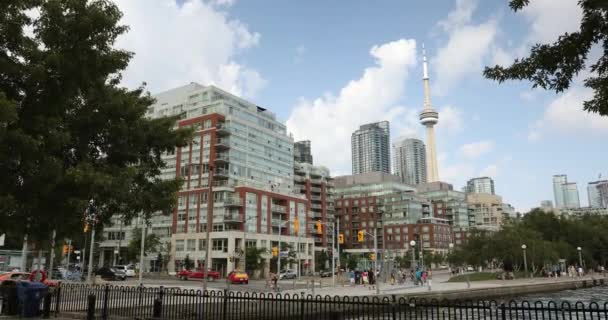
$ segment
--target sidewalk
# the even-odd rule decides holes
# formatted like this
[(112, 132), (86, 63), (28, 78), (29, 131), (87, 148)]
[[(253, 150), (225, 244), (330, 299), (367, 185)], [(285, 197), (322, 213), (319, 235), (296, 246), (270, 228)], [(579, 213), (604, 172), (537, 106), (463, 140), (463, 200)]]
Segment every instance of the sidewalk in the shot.
[[(401, 285), (391, 285), (388, 283), (380, 282), (380, 295), (391, 295), (395, 294), (400, 295), (404, 294), (431, 293), (462, 291), (464, 292), (477, 289), (505, 288), (529, 286), (536, 286), (544, 284), (551, 285), (562, 283), (566, 283), (579, 282), (584, 280), (605, 279), (599, 275), (595, 276), (587, 276), (580, 278), (570, 278), (566, 277), (556, 278), (529, 278), (510, 280), (500, 280), (474, 281), (470, 282), (470, 286), (465, 282), (447, 282), (449, 279), (449, 274), (436, 276), (432, 281), (432, 286), (429, 290), (428, 284), (421, 286), (416, 286), (411, 282)], [(336, 287), (331, 287), (315, 288), (314, 295), (345, 296), (371, 296), (376, 295), (376, 289), (368, 285), (355, 285), (357, 286), (336, 284)], [(312, 290), (286, 290), (282, 292), (291, 294), (305, 292), (305, 294), (312, 294)]]

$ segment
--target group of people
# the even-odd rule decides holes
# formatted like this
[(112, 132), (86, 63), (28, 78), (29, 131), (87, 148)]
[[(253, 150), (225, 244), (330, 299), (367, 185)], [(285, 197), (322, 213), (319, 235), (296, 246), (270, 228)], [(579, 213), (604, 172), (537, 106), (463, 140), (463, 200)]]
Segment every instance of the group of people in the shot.
[(378, 274), (371, 269), (370, 270), (366, 270), (362, 271), (358, 270), (350, 271), (349, 274), (349, 278), (352, 285), (375, 285), (376, 280)]

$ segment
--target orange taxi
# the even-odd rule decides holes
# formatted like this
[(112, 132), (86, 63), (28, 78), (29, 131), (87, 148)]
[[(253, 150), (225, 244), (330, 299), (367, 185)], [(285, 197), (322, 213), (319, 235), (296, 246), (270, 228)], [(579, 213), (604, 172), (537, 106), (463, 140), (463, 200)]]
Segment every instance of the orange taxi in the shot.
[(234, 283), (243, 284), (248, 284), (249, 278), (248, 274), (244, 272), (238, 271), (233, 271), (228, 274), (227, 280), (229, 283), (236, 284)]

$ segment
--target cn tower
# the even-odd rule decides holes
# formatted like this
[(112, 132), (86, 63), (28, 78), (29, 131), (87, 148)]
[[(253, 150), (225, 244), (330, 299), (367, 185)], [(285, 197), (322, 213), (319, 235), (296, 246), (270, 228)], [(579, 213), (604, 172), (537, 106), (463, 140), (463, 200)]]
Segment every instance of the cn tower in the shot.
[(420, 113), (420, 123), (426, 127), (426, 155), (427, 177), (427, 182), (432, 182), (439, 181), (436, 149), (435, 142), (434, 127), (438, 122), (438, 112), (432, 108), (430, 100), (430, 82), (428, 72), (428, 64), (424, 44), (422, 45), (423, 61), (423, 74), (424, 96), (424, 104), (423, 109)]

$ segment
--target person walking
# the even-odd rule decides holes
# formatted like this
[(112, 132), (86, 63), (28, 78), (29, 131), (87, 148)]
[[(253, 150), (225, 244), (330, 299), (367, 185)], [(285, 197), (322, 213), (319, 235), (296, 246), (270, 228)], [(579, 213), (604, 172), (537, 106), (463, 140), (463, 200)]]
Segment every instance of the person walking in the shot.
[(395, 283), (395, 276), (393, 272), (391, 272), (390, 279), (391, 286), (392, 285), (396, 284)]
[(432, 271), (430, 267), (427, 270), (426, 275), (428, 286), (428, 290), (431, 291), (432, 289)]
[(370, 285), (375, 285), (376, 278), (373, 272), (371, 270), (368, 272), (368, 276)]

